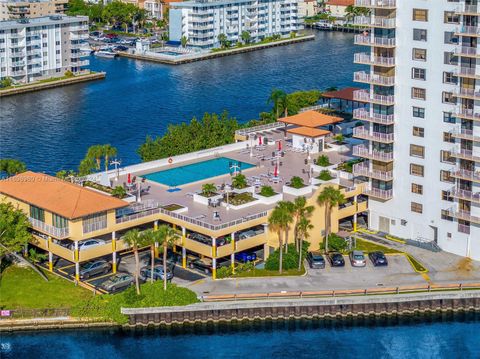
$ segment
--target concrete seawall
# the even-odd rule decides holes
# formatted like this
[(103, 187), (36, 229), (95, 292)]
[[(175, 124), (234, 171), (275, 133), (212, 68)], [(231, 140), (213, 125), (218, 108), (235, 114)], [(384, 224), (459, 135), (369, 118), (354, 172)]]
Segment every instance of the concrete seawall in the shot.
[(454, 312), (459, 311), (480, 311), (480, 291), (419, 293), (392, 295), (382, 295), (369, 297), (359, 296), (343, 298), (320, 298), (276, 300), (257, 300), (237, 302), (222, 302), (202, 303), (181, 307), (135, 308), (122, 308), (122, 313), (129, 316), (129, 327), (138, 327), (180, 324), (187, 324), (261, 320), (343, 318), (361, 316), (397, 316), (420, 313)]

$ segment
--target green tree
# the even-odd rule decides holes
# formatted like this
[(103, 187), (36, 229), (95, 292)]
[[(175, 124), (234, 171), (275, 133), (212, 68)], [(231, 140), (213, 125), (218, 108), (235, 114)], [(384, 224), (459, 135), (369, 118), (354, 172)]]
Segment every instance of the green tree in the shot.
[(305, 186), (303, 178), (302, 178), (298, 176), (293, 176), (290, 181), (290, 186), (297, 189), (303, 188)]
[(146, 236), (141, 234), (141, 232), (137, 229), (132, 229), (127, 232), (123, 238), (124, 242), (130, 247), (131, 247), (134, 253), (135, 263), (135, 270), (134, 275), (137, 295), (140, 295), (140, 284), (139, 282), (140, 264), (138, 249), (142, 246), (146, 239)]
[(217, 189), (215, 185), (212, 183), (206, 183), (202, 185), (202, 195), (209, 197), (215, 193)]
[(273, 111), (276, 115), (275, 119), (278, 119), (280, 115), (283, 111), (282, 104), (285, 102), (286, 94), (283, 90), (275, 89), (274, 88), (271, 92), (267, 102), (268, 104), (272, 103), (273, 105)]
[(29, 252), (28, 253), (28, 257), (32, 263), (36, 266), (38, 266), (39, 263), (45, 260), (46, 260), (47, 256), (48, 255), (37, 252), (34, 248), (30, 248)]
[(13, 85), (13, 81), (10, 77), (6, 77), (1, 80), (0, 81), (0, 87), (4, 88), (9, 87)]
[(184, 49), (187, 46), (188, 42), (188, 38), (186, 36), (182, 36), (181, 39), (181, 45)]
[(112, 189), (111, 194), (114, 197), (122, 199), (123, 198), (128, 194), (123, 186), (117, 186)]
[(151, 246), (150, 247), (150, 282), (152, 283), (154, 282), (154, 278), (155, 256), (155, 247), (158, 242), (158, 232), (150, 229), (143, 232), (143, 244)]
[(249, 44), (251, 41), (251, 34), (247, 31), (243, 31), (241, 34), (241, 38), (242, 40), (245, 44)]
[(86, 157), (87, 158), (95, 160), (96, 166), (96, 170), (100, 170), (101, 166), (101, 160), (104, 154), (103, 147), (103, 145), (93, 145), (88, 148), (87, 152)]
[(105, 171), (108, 171), (109, 161), (111, 158), (117, 155), (117, 149), (109, 144), (106, 144), (102, 146), (103, 154), (104, 157)]
[(310, 205), (307, 205), (307, 199), (303, 196), (299, 196), (301, 197), (296, 197), (293, 203), (293, 212), (295, 224), (294, 231), (294, 237), (296, 249), (301, 252), (301, 248), (300, 242), (298, 236), (299, 228), (299, 224), (302, 218), (307, 218), (311, 216), (314, 210), (314, 206)]
[(78, 169), (78, 173), (80, 176), (84, 176), (89, 174), (93, 172), (93, 171), (96, 167), (95, 160), (91, 158), (86, 157), (81, 161), (79, 166)]
[(242, 189), (247, 187), (248, 185), (246, 176), (242, 174), (238, 174), (232, 178), (232, 186), (237, 189)]
[[(279, 273), (282, 273), (283, 257), (283, 238), (285, 238), (286, 247), (286, 251), (288, 251), (288, 232), (291, 224), (293, 220), (292, 214), (293, 210), (293, 203), (285, 201), (279, 201), (277, 205), (273, 210), (269, 218), (269, 224), (273, 230), (277, 232), (279, 241)], [(282, 236), (282, 231), (284, 235)]]
[(296, 225), (297, 230), (297, 234), (299, 237), (299, 251), (298, 249), (299, 255), (298, 270), (301, 270), (302, 262), (303, 245), (304, 241), (310, 237), (310, 231), (315, 227), (311, 224), (311, 220), (305, 215), (302, 215)]
[(224, 33), (222, 33), (218, 35), (217, 38), (221, 46), (221, 48), (227, 48), (228, 38)]
[(163, 248), (163, 267), (164, 279), (163, 277), (164, 285), (164, 290), (167, 290), (167, 256), (168, 248), (173, 246), (177, 237), (175, 231), (169, 225), (163, 224), (165, 225), (160, 225), (155, 233), (159, 244), (161, 244)]
[(15, 175), (26, 171), (26, 164), (21, 161), (14, 159), (8, 158), (4, 158), (6, 159), (0, 159), (0, 172), (6, 173), (8, 177), (9, 176)]
[(328, 253), (328, 237), (331, 230), (331, 211), (333, 207), (345, 203), (345, 198), (341, 191), (331, 186), (326, 186), (318, 196), (317, 199), (318, 204), (325, 207), (324, 209), (325, 213), (325, 252)]

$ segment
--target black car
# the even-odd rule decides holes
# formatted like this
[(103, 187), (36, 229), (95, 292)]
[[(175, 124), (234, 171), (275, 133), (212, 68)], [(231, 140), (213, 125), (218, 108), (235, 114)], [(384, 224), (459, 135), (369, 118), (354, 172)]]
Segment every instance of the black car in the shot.
[(194, 259), (190, 261), (189, 260), (188, 267), (192, 269), (197, 269), (205, 273), (205, 274), (209, 274), (212, 273), (212, 264), (204, 260), (198, 259)]
[(325, 268), (325, 262), (324, 258), (320, 252), (309, 252), (307, 255), (307, 260), (311, 269), (321, 269)]
[(388, 266), (388, 261), (384, 253), (379, 251), (375, 251), (377, 252), (373, 252), (369, 253), (369, 257), (372, 262), (374, 266)]
[(92, 261), (88, 262), (81, 266), (80, 273), (80, 278), (83, 279), (87, 279), (95, 275), (102, 274), (107, 274), (111, 269), (111, 264), (108, 262), (104, 260), (95, 260), (97, 261)]
[(345, 261), (342, 255), (342, 254), (335, 252), (331, 252), (333, 253), (329, 253), (327, 257), (332, 267), (341, 267), (345, 266)]

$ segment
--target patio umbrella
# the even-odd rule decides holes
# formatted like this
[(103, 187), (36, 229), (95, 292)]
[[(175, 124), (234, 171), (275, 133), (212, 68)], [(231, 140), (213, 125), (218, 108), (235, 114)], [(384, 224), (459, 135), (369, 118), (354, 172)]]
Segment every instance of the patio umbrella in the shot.
[(263, 137), (259, 136), (259, 145), (262, 145), (262, 138)]
[(281, 151), (282, 149), (282, 143), (280, 139), (278, 142), (278, 151)]
[(130, 184), (131, 182), (131, 175), (129, 172), (127, 178), (127, 183)]
[(278, 166), (276, 163), (274, 170), (274, 177), (278, 177)]

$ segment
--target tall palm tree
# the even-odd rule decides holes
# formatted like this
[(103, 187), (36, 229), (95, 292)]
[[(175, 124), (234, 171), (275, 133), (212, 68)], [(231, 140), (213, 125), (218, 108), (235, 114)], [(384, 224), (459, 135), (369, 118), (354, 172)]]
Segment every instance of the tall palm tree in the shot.
[(215, 185), (212, 183), (207, 183), (203, 185), (202, 186), (202, 194), (205, 196), (209, 196), (215, 193), (217, 189)]
[(123, 238), (126, 244), (131, 247), (134, 253), (135, 261), (135, 272), (134, 274), (136, 287), (136, 291), (139, 296), (140, 293), (140, 288), (139, 279), (140, 265), (138, 249), (142, 246), (142, 242), (146, 239), (144, 234), (142, 235), (138, 229), (132, 229), (127, 232)]
[(150, 282), (153, 283), (154, 279), (155, 254), (155, 244), (158, 243), (157, 232), (151, 229), (150, 229), (141, 233), (142, 239), (142, 244), (151, 246), (150, 247)]
[(304, 215), (302, 215), (297, 225), (298, 230), (298, 234), (300, 238), (299, 251), (299, 259), (298, 270), (301, 270), (302, 259), (303, 249), (303, 242), (304, 240), (309, 238), (310, 234), (309, 235), (310, 230), (314, 228), (309, 218), (308, 218)]
[(159, 243), (163, 244), (163, 272), (164, 290), (168, 289), (167, 288), (167, 252), (169, 247), (173, 246), (176, 239), (176, 232), (169, 225), (163, 224), (165, 225), (160, 225), (155, 233)]
[(96, 164), (96, 169), (100, 171), (101, 165), (101, 159), (103, 156), (104, 151), (103, 150), (103, 146), (101, 145), (94, 145), (89, 147), (86, 157), (90, 159), (95, 160)]
[(284, 232), (285, 244), (285, 252), (288, 253), (288, 235), (290, 228), (290, 226), (294, 219), (293, 220), (294, 209), (294, 205), (292, 202), (286, 201), (280, 201), (277, 205), (281, 211), (282, 215), (282, 223)]
[(109, 163), (109, 159), (117, 155), (117, 149), (109, 144), (106, 144), (102, 146), (103, 148), (103, 153), (105, 164), (105, 171), (109, 170), (108, 169)]
[(343, 194), (337, 189), (331, 186), (326, 186), (322, 191), (317, 198), (318, 204), (325, 206), (325, 252), (328, 253), (328, 238), (331, 228), (331, 211), (333, 207), (345, 203), (345, 198)]
[[(280, 110), (283, 103), (284, 102), (287, 95), (283, 90), (277, 89), (274, 88), (271, 92), (271, 93), (268, 99), (267, 104), (272, 103), (273, 105), (274, 112), (276, 115), (276, 119), (278, 119), (280, 115)], [(283, 108), (282, 111), (283, 113)]]
[(296, 246), (297, 250), (302, 249), (299, 246), (299, 242), (297, 237), (298, 235), (298, 225), (302, 217), (310, 217), (314, 210), (314, 206), (311, 205), (307, 206), (307, 199), (303, 196), (295, 198), (293, 205), (293, 213), (295, 221), (294, 236)]
[(282, 248), (283, 248), (282, 232), (283, 228), (281, 222), (282, 224), (282, 215), (281, 211), (277, 206), (272, 212), (268, 220), (269, 225), (272, 230), (272, 231), (277, 232), (277, 234), (279, 242), (279, 271), (280, 275), (282, 273), (283, 263), (283, 252)]

